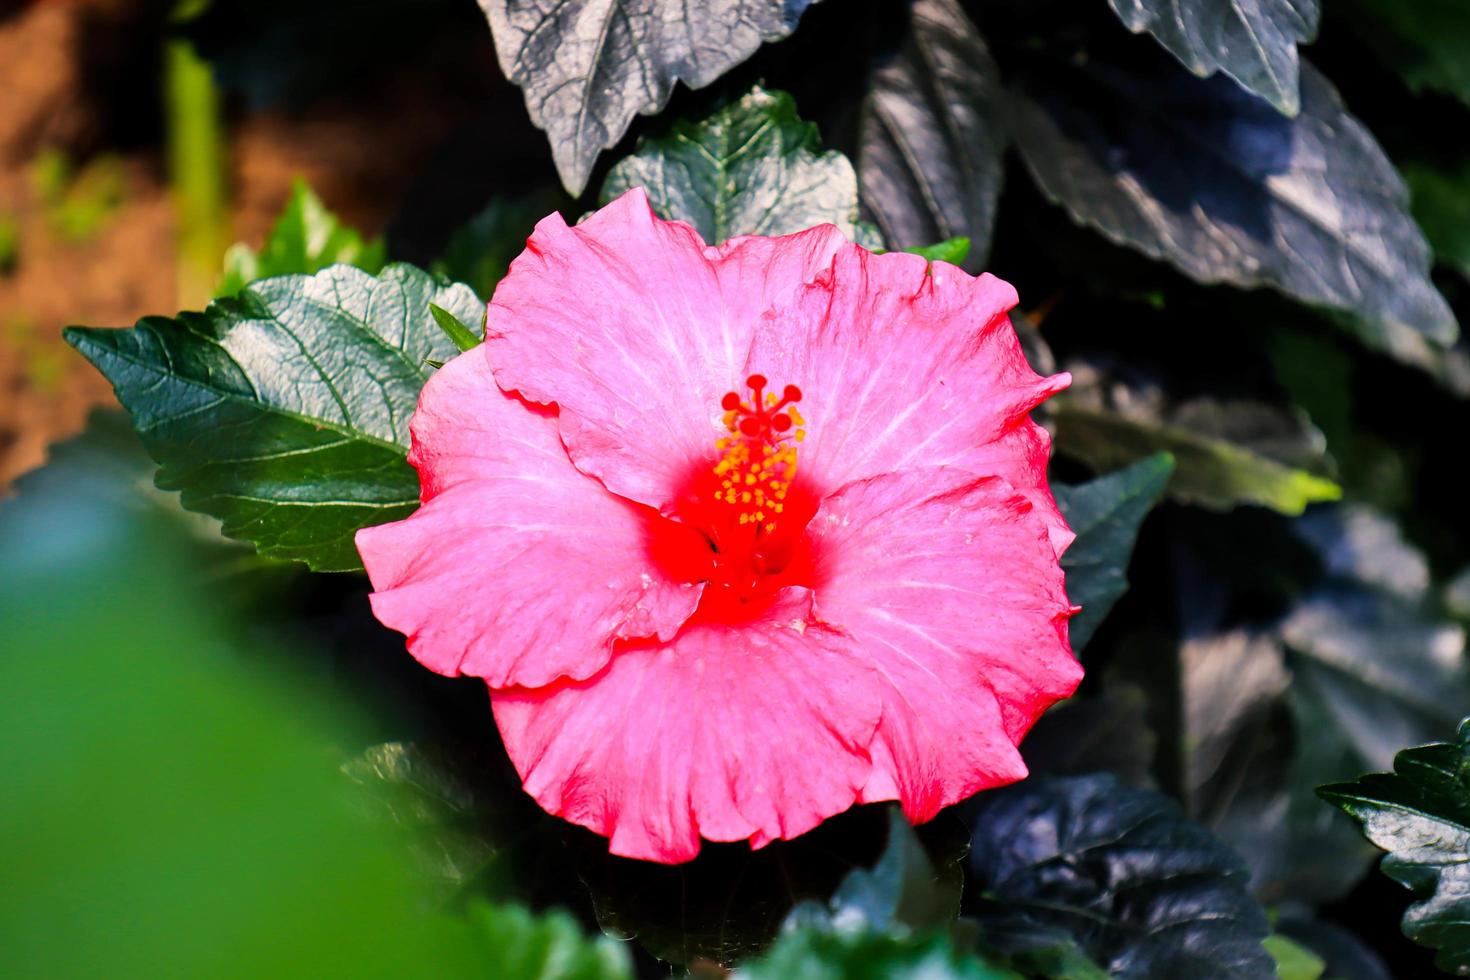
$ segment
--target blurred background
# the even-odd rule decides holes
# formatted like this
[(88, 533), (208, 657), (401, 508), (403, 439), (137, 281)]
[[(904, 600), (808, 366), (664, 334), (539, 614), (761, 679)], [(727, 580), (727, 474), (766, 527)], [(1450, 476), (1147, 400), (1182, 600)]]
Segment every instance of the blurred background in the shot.
[(371, 236), (391, 233), (405, 259), (436, 252), (455, 228), (484, 204), (492, 190), (512, 191), (551, 172), (546, 140), (528, 123), (519, 91), (501, 78), (483, 16), (473, 3), (422, 0), (405, 19), (402, 4), (373, 0), (354, 4), (179, 3), (150, 0), (7, 0), (0, 4), (0, 485), (42, 462), (47, 444), (77, 431), (91, 407), (111, 401), (107, 383), (61, 342), (60, 328), (72, 322), (125, 327), (146, 314), (201, 307), (214, 292), (226, 248), (238, 239), (258, 246), (287, 201), (294, 181), (303, 178), (347, 224)]

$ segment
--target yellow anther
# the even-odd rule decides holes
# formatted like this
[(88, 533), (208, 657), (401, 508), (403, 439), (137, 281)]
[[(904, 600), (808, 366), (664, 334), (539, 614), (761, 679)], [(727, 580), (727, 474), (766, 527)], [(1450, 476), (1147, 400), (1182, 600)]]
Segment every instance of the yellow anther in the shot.
[(753, 387), (745, 402), (730, 393), (722, 402), (725, 433), (721, 433), (715, 444), (718, 454), (712, 471), (718, 482), (714, 498), (733, 507), (738, 523), (771, 532), (777, 530), (779, 519), (797, 471), (797, 442), (803, 438), (805, 421), (791, 403), (801, 395), (789, 386), (778, 394), (768, 389), (763, 380), (760, 387)]

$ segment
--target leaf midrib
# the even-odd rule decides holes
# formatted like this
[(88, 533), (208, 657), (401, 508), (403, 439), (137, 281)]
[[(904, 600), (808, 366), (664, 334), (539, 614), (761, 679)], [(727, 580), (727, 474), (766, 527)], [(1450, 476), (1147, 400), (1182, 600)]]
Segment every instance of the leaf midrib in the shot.
[[(266, 412), (282, 416), (309, 426), (329, 430), (356, 442), (362, 442), (406, 456), (409, 447), (395, 441), (389, 441), (330, 420), (305, 415), (259, 399), (252, 399), (240, 393), (215, 387), (172, 370), (160, 368), (157, 364), (94, 341), (92, 333), (82, 333), (85, 342), (103, 355), (113, 357), (145, 370), (163, 380), (186, 386)], [(144, 428), (149, 431), (173, 421), (179, 416), (171, 416), (151, 423)]]

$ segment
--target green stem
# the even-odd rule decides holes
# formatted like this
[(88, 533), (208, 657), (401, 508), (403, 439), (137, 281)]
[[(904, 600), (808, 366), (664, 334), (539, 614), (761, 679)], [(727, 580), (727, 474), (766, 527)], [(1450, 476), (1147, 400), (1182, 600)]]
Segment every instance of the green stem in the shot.
[(178, 297), (181, 308), (200, 308), (207, 302), (220, 275), (223, 254), (229, 239), (229, 217), (225, 190), (224, 147), (219, 96), (209, 67), (186, 40), (172, 39), (166, 42), (165, 83), (170, 174), (176, 218)]

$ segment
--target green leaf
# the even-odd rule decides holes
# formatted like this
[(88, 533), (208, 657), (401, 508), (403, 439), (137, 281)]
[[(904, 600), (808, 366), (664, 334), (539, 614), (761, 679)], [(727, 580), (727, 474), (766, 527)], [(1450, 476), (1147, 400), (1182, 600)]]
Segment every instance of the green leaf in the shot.
[(340, 264), (311, 276), (288, 276), (256, 282), (237, 298), (217, 300), (205, 312), (146, 318), (131, 330), (68, 327), (65, 337), (109, 379), (159, 467), (159, 488), (182, 491), (184, 507), (220, 518), (227, 536), (252, 542), (263, 555), (301, 561), (322, 572), (360, 568), (352, 536), (362, 527), (403, 518), (418, 507), (418, 478), (405, 459), (409, 443), (408, 421), (427, 376), (426, 358), (448, 359), (456, 353), (428, 312), (431, 301), (462, 318), (479, 315), (480, 302), (467, 287), (446, 284), (409, 265), (390, 266), (378, 277)]
[(1224, 78), (1196, 79), (1142, 59), (1119, 65), (1088, 57), (1073, 64), (1038, 58), (1018, 76), (1013, 130), (1022, 158), (1047, 197), (1063, 206), (1076, 222), (1095, 228), (1114, 242), (1167, 262), (1200, 283), (1273, 288), (1297, 300), (1350, 315), (1363, 341), (1409, 362), (1431, 360), (1433, 348), (1449, 347), (1459, 334), (1455, 315), (1429, 278), (1429, 246), (1408, 212), (1408, 188), (1370, 132), (1348, 112), (1334, 86), (1308, 63), (1301, 64), (1301, 115), (1289, 119)]
[(906, 251), (923, 256), (931, 262), (942, 261), (957, 265), (963, 264), (971, 250), (971, 240), (966, 237), (954, 237), (926, 246), (920, 246), (904, 249)]
[(470, 351), (483, 342), (482, 337), (477, 337), (471, 329), (454, 315), (436, 304), (430, 303), (429, 310), (435, 322), (460, 352)]
[(875, 67), (861, 115), (858, 166), (863, 203), (892, 247), (912, 248), (942, 238), (967, 237), (977, 244), (974, 265), (980, 265), (988, 252), (1004, 171), (1004, 153), (1008, 143), (1005, 97), (998, 70), (982, 37), (957, 0), (920, 0), (911, 6), (909, 31), (901, 47)]
[(538, 221), (558, 208), (559, 198), (549, 193), (533, 193), (527, 196), (514, 198), (498, 197), (493, 199), (474, 217), (455, 232), (440, 259), (432, 264), (432, 271), (448, 279), (468, 285), (482, 298), (489, 299), (511, 263), (523, 250)]
[(1317, 728), (1316, 740), (1335, 732), (1358, 765), (1387, 767), (1396, 746), (1419, 741), (1447, 725), (1470, 703), (1470, 679), (1467, 675), (1464, 631), (1392, 596), (1344, 583), (1327, 586), (1313, 592), (1294, 609), (1280, 627), (1294, 678), (1293, 697), (1314, 702), (1330, 723)]
[(1274, 934), (1266, 939), (1263, 944), (1276, 963), (1276, 976), (1281, 980), (1320, 980), (1326, 968), (1325, 962), (1313, 952), (1285, 936), (1278, 934)]
[(1412, 890), (1418, 899), (1403, 916), (1402, 931), (1416, 942), (1437, 949), (1436, 966), (1449, 973), (1470, 973), (1470, 723), (1462, 723), (1455, 743), (1434, 743), (1400, 751), (1394, 759), (1394, 773), (1371, 773), (1351, 782), (1320, 787), (1320, 796), (1361, 822), (1365, 836), (1387, 853), (1381, 864), (1384, 873)]
[(1198, 980), (1253, 980), (1271, 973), (1273, 963), (1261, 944), (1268, 931), (1267, 917), (1248, 891), (1248, 874), (1240, 858), (1203, 828), (1184, 820), (1174, 802), (1155, 792), (1119, 788), (1112, 776), (1035, 779), (979, 795), (965, 807), (971, 831), (971, 887), (983, 900), (973, 912), (986, 936), (1003, 929), (1046, 928), (1068, 935), (1111, 976), (1123, 978), (1188, 977)]
[(859, 980), (1024, 980), (1019, 973), (985, 963), (973, 955), (959, 951), (944, 933), (901, 938), (875, 933), (847, 934), (800, 928), (783, 936), (766, 955), (741, 967), (733, 975), (736, 980)]
[(480, 947), (479, 976), (508, 978), (546, 978), (550, 980), (632, 980), (634, 974), (626, 947), (606, 937), (588, 938), (567, 912), (556, 910), (538, 915), (514, 905), (489, 906), (477, 903), (469, 912), (471, 930)]
[(666, 105), (678, 80), (694, 90), (704, 87), (752, 55), (762, 44), (790, 35), (811, 0), (733, 0), (716, 4), (690, 4), (677, 0), (621, 0), (616, 6), (587, 0), (478, 0), (490, 24), (501, 69), (507, 79), (523, 88), (531, 122), (547, 132), (555, 165), (569, 193), (581, 195), (600, 151), (618, 143), (636, 114), (652, 115)]
[(942, 874), (935, 868), (920, 841), (898, 807), (889, 807), (888, 838), (884, 851), (871, 869), (856, 869), (847, 876), (826, 904), (808, 901), (793, 908), (785, 928), (822, 928), (851, 933), (866, 931), (903, 935), (948, 926), (958, 915), (962, 877), (957, 864)]
[[(744, 844), (705, 845), (698, 860), (674, 867), (607, 856), (606, 843), (594, 840), (584, 851), (578, 873), (591, 893), (598, 923), (606, 934), (634, 938), (653, 956), (670, 963), (690, 966), (704, 959), (728, 968), (764, 951), (780, 932), (796, 904), (811, 900), (825, 916), (827, 901), (855, 869), (867, 869), (877, 861), (890, 819), (885, 807), (855, 807), (791, 841), (778, 841), (754, 851)], [(949, 888), (966, 841), (963, 827), (942, 815), (915, 831), (938, 858), (940, 887)]]
[(1108, 974), (1091, 960), (1072, 936), (1065, 931), (1017, 917), (1004, 921), (993, 919), (984, 924), (979, 941), (982, 948), (993, 957), (1001, 959), (1028, 977), (1042, 977), (1048, 980), (1107, 980)]
[(1113, 9), (1133, 33), (1149, 32), (1193, 73), (1203, 78), (1220, 70), (1248, 90), (1264, 98), (1286, 115), (1294, 115), (1300, 110), (1298, 44), (1313, 41), (1321, 14), (1318, 0), (1109, 0)]
[(1068, 597), (1083, 610), (1070, 620), (1070, 636), (1074, 651), (1080, 652), (1127, 586), (1126, 572), (1140, 524), (1161, 496), (1174, 470), (1174, 458), (1164, 453), (1147, 458), (1125, 469), (1077, 486), (1053, 485), (1059, 508), (1077, 536), (1060, 562), (1066, 573)]
[(830, 221), (853, 239), (859, 238), (857, 178), (849, 161), (837, 151), (822, 152), (817, 127), (800, 119), (791, 95), (758, 87), (699, 121), (677, 120), (665, 136), (641, 140), (636, 152), (611, 168), (600, 198), (604, 204), (633, 187), (644, 187), (658, 215), (691, 223), (705, 241), (715, 245), (737, 235), (783, 235)]
[(392, 742), (375, 745), (341, 765), (343, 773), (363, 790), (365, 798), (386, 821), (409, 830), (409, 847), (425, 880), (438, 885), (449, 896), (487, 874), (497, 861), (493, 836), (482, 833), (476, 823), (486, 802), (474, 783), (429, 749), (410, 743)]
[(1101, 694), (1076, 696), (1060, 702), (1047, 711), (1027, 735), (1020, 748), (1028, 768), (1033, 774), (1050, 776), (1081, 775), (1102, 772), (1113, 773), (1125, 786), (1151, 787), (1151, 771), (1157, 748), (1157, 738), (1145, 721), (1148, 703), (1143, 691), (1135, 686), (1112, 682)]
[[(1413, 212), (1433, 248), (1437, 260), (1458, 270), (1462, 276), (1470, 278), (1470, 160), (1453, 169), (1436, 167), (1425, 164), (1408, 164), (1402, 169), (1412, 191)], [(1470, 66), (1470, 52), (1465, 63)]]
[(301, 179), (293, 184), (292, 194), (259, 253), (242, 243), (232, 246), (226, 254), (224, 274), (216, 290), (216, 296), (234, 296), (256, 279), (289, 274), (312, 274), (338, 262), (353, 265), (375, 275), (386, 264), (385, 247), (381, 238), (365, 241), (357, 231), (343, 225)]
[(1090, 364), (1068, 363), (1075, 379), (1071, 390), (1054, 400), (1058, 452), (1081, 460), (1104, 472), (1162, 451), (1171, 454), (1176, 465), (1167, 489), (1173, 498), (1223, 511), (1242, 503), (1259, 504), (1287, 514), (1300, 514), (1309, 503), (1340, 498), (1341, 488), (1325, 474), (1331, 469), (1320, 435), (1301, 414), (1250, 401), (1226, 401), (1200, 397), (1175, 403), (1160, 389), (1116, 379)]
[(1346, 0), (1344, 7), (1349, 16), (1344, 19), (1375, 53), (1398, 72), (1415, 92), (1430, 90), (1445, 92), (1470, 105), (1470, 28), (1464, 6), (1459, 0)]
[(1315, 848), (1296, 838), (1297, 826), (1289, 809), (1292, 796), (1291, 768), (1296, 761), (1285, 694), (1291, 681), (1279, 640), (1269, 633), (1238, 629), (1202, 630), (1190, 622), (1178, 652), (1180, 703), (1179, 755), (1183, 766), (1183, 798), (1188, 814), (1234, 846), (1251, 868), (1251, 879), (1257, 895), (1275, 902), (1305, 896), (1282, 894), (1283, 884), (1318, 886), (1314, 863), (1329, 860), (1355, 878), (1363, 871), (1322, 840)]
[[(1376, 767), (1387, 767), (1400, 745), (1427, 740), (1455, 723), (1470, 700), (1462, 630), (1430, 609), (1428, 565), (1385, 518), (1357, 505), (1319, 508), (1293, 523), (1288, 544), (1305, 543), (1319, 556), (1322, 575), (1273, 625), (1229, 629), (1194, 626), (1180, 650), (1185, 793), (1190, 813), (1238, 849), (1250, 864), (1255, 892), (1265, 901), (1324, 904), (1348, 895), (1370, 865), (1372, 854), (1348, 819), (1318, 803), (1314, 787)], [(1185, 596), (1181, 604), (1197, 609), (1217, 606), (1217, 599)]]

